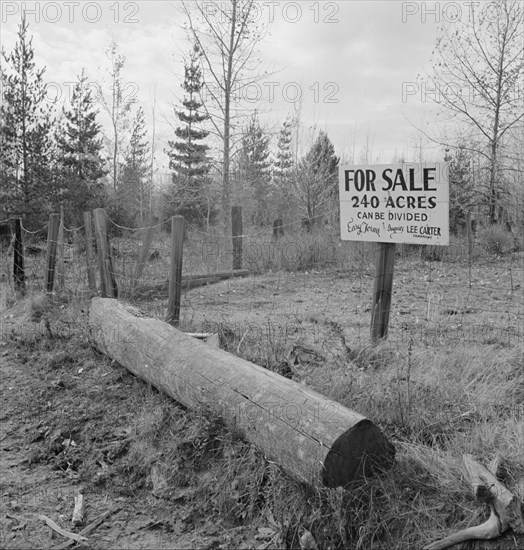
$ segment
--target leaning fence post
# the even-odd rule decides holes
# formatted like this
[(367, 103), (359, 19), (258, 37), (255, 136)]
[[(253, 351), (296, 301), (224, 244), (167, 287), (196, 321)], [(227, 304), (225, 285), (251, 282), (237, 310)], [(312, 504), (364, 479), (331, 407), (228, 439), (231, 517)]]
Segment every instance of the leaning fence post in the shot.
[(107, 231), (107, 216), (104, 209), (98, 208), (93, 211), (97, 248), (100, 272), (101, 284), (101, 293), (102, 297), (116, 298), (119, 294), (114, 276), (110, 248), (109, 239)]
[(21, 218), (16, 218), (14, 221), (15, 237), (13, 249), (14, 249), (13, 262), (13, 278), (16, 289), (25, 292), (25, 277), (24, 264), (23, 247), (22, 226), (22, 222)]
[(169, 279), (169, 292), (168, 307), (166, 321), (176, 326), (179, 324), (182, 278), (183, 252), (183, 247), (185, 227), (185, 222), (183, 216), (173, 216), (171, 224), (171, 259)]
[(232, 230), (233, 252), (233, 270), (237, 270), (242, 269), (242, 222), (242, 208), (239, 206), (233, 206), (231, 218), (232, 218)]
[(91, 217), (91, 213), (88, 211), (84, 211), (83, 216), (85, 233), (86, 251), (87, 276), (88, 280), (88, 284), (90, 291), (96, 293), (96, 279), (94, 265), (95, 257), (93, 247), (93, 234)]
[(51, 214), (49, 220), (47, 242), (46, 267), (45, 282), (45, 292), (52, 292), (53, 290), (55, 272), (56, 260), (57, 244), (59, 229), (59, 222), (60, 224), (59, 214)]

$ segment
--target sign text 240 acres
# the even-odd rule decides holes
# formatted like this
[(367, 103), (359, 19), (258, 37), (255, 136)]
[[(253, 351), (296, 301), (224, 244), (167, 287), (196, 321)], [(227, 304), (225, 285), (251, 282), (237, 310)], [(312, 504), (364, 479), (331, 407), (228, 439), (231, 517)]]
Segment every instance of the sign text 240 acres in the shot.
[(448, 167), (447, 163), (429, 163), (415, 164), (405, 163), (403, 164), (379, 165), (340, 166), (339, 178), (341, 236), (342, 240), (352, 240), (380, 242), (448, 245), (449, 241), (449, 190)]

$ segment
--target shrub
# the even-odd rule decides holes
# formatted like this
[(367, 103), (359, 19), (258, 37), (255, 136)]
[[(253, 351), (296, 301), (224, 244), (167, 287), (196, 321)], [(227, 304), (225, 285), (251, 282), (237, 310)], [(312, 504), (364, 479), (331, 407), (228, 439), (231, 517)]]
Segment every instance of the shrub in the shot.
[(492, 225), (485, 228), (480, 234), (479, 241), (487, 253), (495, 255), (502, 255), (511, 251), (514, 246), (514, 239), (512, 233), (508, 232), (502, 225)]

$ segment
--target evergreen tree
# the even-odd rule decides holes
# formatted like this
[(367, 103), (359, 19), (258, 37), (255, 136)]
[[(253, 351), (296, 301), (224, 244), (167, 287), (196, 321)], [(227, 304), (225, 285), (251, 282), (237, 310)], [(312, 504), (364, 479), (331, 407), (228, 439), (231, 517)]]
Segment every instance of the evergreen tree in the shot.
[(101, 127), (97, 120), (99, 112), (87, 84), (87, 78), (83, 70), (74, 87), (70, 106), (63, 109), (63, 121), (61, 133), (56, 138), (60, 155), (60, 160), (62, 180), (57, 191), (58, 199), (67, 203), (66, 211), (70, 217), (69, 223), (77, 224), (81, 223), (83, 211), (90, 210), (100, 204), (105, 192), (103, 179), (107, 172), (104, 159), (101, 152), (103, 147)]
[(339, 158), (335, 154), (334, 146), (326, 133), (320, 130), (319, 134), (309, 150), (299, 163), (297, 178), (294, 182), (296, 191), (302, 207), (303, 213), (307, 220), (307, 226), (310, 228), (320, 223), (324, 214), (332, 203), (337, 200), (338, 186), (338, 170)]
[(472, 180), (471, 173), (472, 165), (471, 152), (465, 143), (460, 143), (456, 150), (451, 154), (446, 150), (445, 161), (449, 163), (450, 203), (449, 208), (450, 230), (455, 233), (461, 228), (466, 226), (467, 213), (473, 209), (475, 190)]
[(28, 25), (23, 17), (18, 30), (18, 40), (10, 54), (2, 50), (2, 57), (5, 63), (1, 71), (2, 103), (0, 107), (0, 141), (2, 159), (0, 169), (0, 196), (4, 215), (23, 215), (26, 227), (37, 226), (44, 222), (47, 216), (47, 191), (51, 178), (49, 167), (52, 161), (52, 125), (51, 106), (45, 102), (45, 85), (43, 79), (45, 68), (37, 70), (34, 60), (34, 51), (31, 38), (27, 36)]
[(285, 218), (293, 198), (292, 193), (292, 186), (293, 174), (295, 166), (293, 150), (293, 140), (292, 129), (295, 122), (288, 116), (284, 122), (279, 134), (277, 144), (277, 149), (273, 166), (271, 193), (272, 204), (272, 208), (276, 216), (281, 219)]
[(150, 188), (149, 190), (150, 150), (145, 123), (144, 110), (140, 106), (133, 121), (130, 142), (126, 152), (119, 189), (119, 203), (122, 209), (127, 215), (133, 225), (139, 219), (140, 226), (144, 225), (149, 208)]
[(176, 128), (175, 135), (179, 140), (168, 142), (170, 148), (167, 152), (170, 159), (169, 167), (172, 171), (172, 184), (167, 197), (170, 215), (177, 214), (184, 216), (187, 221), (200, 221), (205, 217), (208, 210), (207, 198), (208, 194), (210, 162), (207, 153), (209, 146), (202, 142), (208, 136), (209, 132), (203, 129), (202, 125), (209, 117), (203, 110), (201, 95), (203, 84), (202, 72), (199, 59), (200, 55), (199, 48), (195, 45), (185, 66), (185, 78), (182, 87), (185, 93), (182, 103), (184, 109), (175, 111), (177, 117), (184, 125)]
[(237, 179), (242, 199), (242, 204), (251, 205), (251, 222), (255, 225), (263, 225), (268, 222), (269, 213), (268, 202), (271, 181), (269, 139), (262, 127), (255, 110), (247, 127), (244, 131), (242, 139), (242, 144), (238, 162), (238, 172)]
[(276, 182), (286, 182), (291, 179), (293, 167), (292, 132), (293, 122), (289, 116), (288, 116), (284, 122), (278, 137), (276, 159), (274, 165), (273, 177)]

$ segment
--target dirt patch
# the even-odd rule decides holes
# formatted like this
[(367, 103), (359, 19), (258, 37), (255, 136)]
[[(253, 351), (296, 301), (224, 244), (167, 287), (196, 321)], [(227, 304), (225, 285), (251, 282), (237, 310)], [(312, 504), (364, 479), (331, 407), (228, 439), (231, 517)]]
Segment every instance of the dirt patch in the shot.
[[(3, 312), (3, 336), (0, 348), (1, 365), (0, 498), (0, 547), (9, 549), (54, 547), (67, 540), (52, 532), (37, 515), (44, 514), (67, 530), (78, 532), (81, 528), (73, 528), (71, 521), (75, 494), (83, 492), (86, 504), (85, 526), (106, 510), (112, 513), (89, 537), (87, 548), (246, 548), (259, 545), (257, 525), (230, 525), (221, 517), (200, 513), (201, 506), (193, 503), (196, 492), (201, 489), (197, 480), (207, 472), (203, 469), (195, 474), (182, 464), (180, 470), (187, 477), (176, 492), (169, 483), (169, 492), (162, 493), (162, 473), (153, 466), (164, 463), (160, 456), (149, 450), (151, 464), (131, 464), (137, 446), (142, 444), (137, 424), (144, 421), (144, 407), (151, 407), (152, 413), (159, 410), (185, 418), (189, 414), (95, 351), (81, 330), (86, 309), (78, 305), (75, 313), (55, 305), (47, 309), (53, 336), (49, 337), (42, 322), (30, 322), (26, 303)], [(173, 441), (164, 443), (166, 448), (176, 448), (176, 434)], [(74, 327), (68, 321), (72, 313), (77, 314)]]

